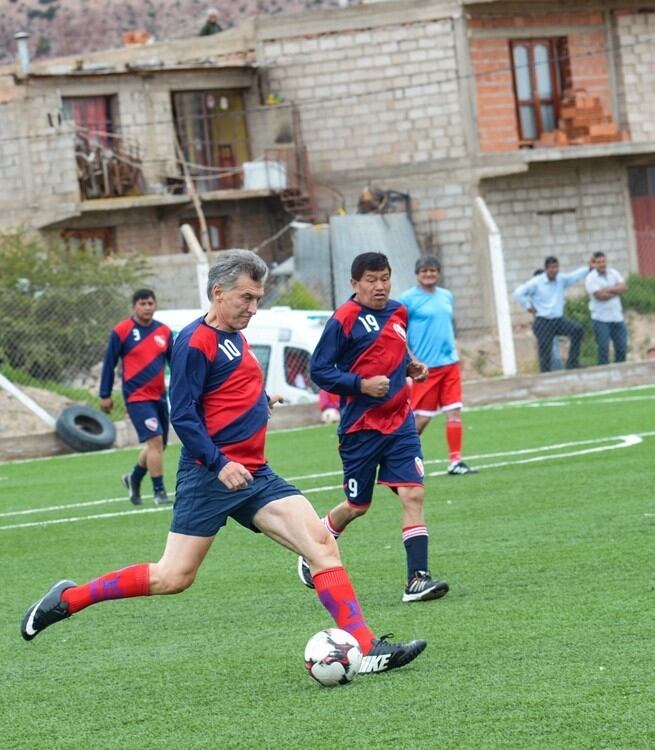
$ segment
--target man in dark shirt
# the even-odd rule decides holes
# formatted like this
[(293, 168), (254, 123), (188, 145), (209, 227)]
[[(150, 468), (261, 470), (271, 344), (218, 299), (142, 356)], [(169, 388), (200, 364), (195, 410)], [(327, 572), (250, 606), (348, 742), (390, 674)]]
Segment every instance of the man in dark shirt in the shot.
[(214, 8), (209, 8), (207, 12), (207, 19), (200, 32), (201, 36), (213, 35), (222, 31), (222, 27), (218, 24), (218, 11)]

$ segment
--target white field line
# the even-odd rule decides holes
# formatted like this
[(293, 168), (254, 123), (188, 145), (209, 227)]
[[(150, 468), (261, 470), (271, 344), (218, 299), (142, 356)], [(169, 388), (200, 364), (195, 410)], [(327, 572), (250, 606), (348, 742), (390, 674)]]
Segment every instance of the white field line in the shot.
[[(494, 458), (511, 455), (523, 455), (586, 445), (591, 445), (623, 439), (621, 435), (600, 438), (554, 444), (547, 446), (542, 446), (531, 448), (498, 452), (473, 455), (467, 455), (465, 460), (470, 461), (482, 459)], [(299, 481), (316, 478), (322, 478), (342, 475), (342, 470), (325, 472), (290, 477), (286, 477), (287, 481)], [(442, 459), (431, 459), (424, 461), (424, 465), (428, 465), (446, 462)], [(651, 432), (639, 433), (639, 437), (649, 437), (655, 435), (655, 431)]]
[(33, 527), (41, 527), (59, 524), (70, 523), (80, 521), (104, 519), (138, 514), (159, 512), (172, 509), (170, 505), (166, 506), (158, 506), (150, 508), (139, 509), (109, 513), (96, 514), (83, 516), (52, 519), (45, 521), (37, 521), (5, 526), (0, 526), (0, 531)]
[[(620, 441), (612, 445), (601, 445), (583, 450), (529, 457), (513, 461), (506, 461), (479, 465), (480, 469), (500, 468), (511, 465), (522, 464), (572, 457), (630, 447), (643, 442), (643, 437), (655, 435), (655, 432), (634, 434), (601, 439), (594, 441), (581, 441), (581, 445), (613, 439)], [(40, 527), (71, 522), (112, 518), (143, 513), (149, 513), (170, 510), (170, 506), (158, 507), (132, 510), (47, 520), (0, 526), (0, 531), (34, 527)], [(341, 485), (333, 485), (303, 490), (304, 495), (327, 491), (335, 491), (341, 489)], [(447, 471), (436, 471), (426, 475), (431, 477), (445, 475)], [(69, 506), (55, 506), (59, 509), (69, 507), (80, 507), (84, 504), (77, 504)], [(35, 512), (47, 511), (48, 508), (35, 509)], [(97, 504), (104, 501), (92, 501), (88, 504)], [(545, 446), (542, 450), (552, 449), (552, 446)]]
[[(474, 460), (523, 455), (564, 449), (574, 447), (592, 445), (624, 439), (624, 436), (609, 436), (607, 437), (567, 442), (530, 448), (467, 456), (467, 460)], [(127, 498), (123, 497), (110, 498), (34, 508), (12, 511), (0, 512), (0, 518), (11, 517), (79, 508), (90, 507), (121, 502), (125, 502)], [(296, 482), (342, 475), (342, 470), (309, 474), (292, 477), (286, 477), (287, 481)], [(432, 459), (424, 462), (425, 465), (444, 463), (443, 459)], [(305, 490), (306, 493), (321, 491), (323, 489), (335, 489), (332, 487), (326, 488), (313, 488)], [(640, 433), (640, 437), (655, 436), (655, 431), (651, 432)], [(439, 476), (447, 473), (446, 471), (429, 473), (428, 476)], [(152, 497), (144, 495), (144, 498)]]
[[(599, 403), (620, 403), (626, 401), (655, 400), (655, 394), (639, 396), (630, 396), (602, 399), (597, 397), (622, 392), (628, 393), (653, 388), (652, 384), (645, 384), (628, 388), (619, 388), (581, 394), (575, 394), (564, 400), (544, 399), (524, 400), (490, 404), (474, 407), (464, 407), (465, 412), (472, 412), (490, 410), (502, 410), (506, 408), (530, 408), (554, 406), (559, 407), (565, 407), (579, 400), (592, 398), (597, 399)], [(65, 460), (75, 458), (90, 458), (97, 455), (134, 451), (137, 446), (131, 446), (124, 448), (112, 448), (100, 451), (85, 453), (75, 453), (37, 458), (14, 459), (6, 461), (0, 461), (0, 466), (26, 463), (37, 461)], [(321, 424), (271, 430), (271, 433), (278, 434), (292, 433), (309, 429), (316, 429), (326, 426)]]
[(98, 500), (73, 503), (52, 506), (48, 506), (41, 508), (33, 508), (16, 511), (0, 512), (0, 518), (17, 516), (45, 512), (52, 512), (62, 510), (66, 510), (74, 508), (81, 508), (121, 502), (125, 503), (127, 498), (124, 496), (116, 498), (109, 498)]

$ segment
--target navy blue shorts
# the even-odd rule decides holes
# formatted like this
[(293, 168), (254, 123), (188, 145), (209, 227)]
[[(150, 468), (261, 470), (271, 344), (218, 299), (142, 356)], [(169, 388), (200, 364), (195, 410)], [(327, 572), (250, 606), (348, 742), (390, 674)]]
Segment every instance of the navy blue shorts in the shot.
[(256, 512), (273, 500), (303, 494), (295, 487), (269, 469), (266, 473), (255, 475), (251, 484), (243, 490), (230, 491), (218, 478), (203, 465), (184, 462), (178, 467), (175, 501), (170, 531), (181, 534), (206, 537), (214, 536), (226, 523), (229, 516), (243, 526), (255, 532), (260, 531), (251, 523)]
[(158, 435), (162, 435), (164, 444), (166, 446), (168, 437), (169, 425), (169, 413), (167, 401), (164, 399), (157, 401), (143, 401), (128, 403), (127, 408), (128, 414), (135, 428), (140, 442), (144, 442)]
[(348, 502), (353, 505), (366, 506), (371, 505), (377, 473), (377, 483), (394, 488), (405, 486), (422, 486), (424, 482), (423, 458), (420, 441), (415, 425), (414, 417), (411, 413), (407, 420), (397, 432), (386, 435), (374, 430), (365, 430), (343, 435), (339, 447), (344, 473), (344, 491)]

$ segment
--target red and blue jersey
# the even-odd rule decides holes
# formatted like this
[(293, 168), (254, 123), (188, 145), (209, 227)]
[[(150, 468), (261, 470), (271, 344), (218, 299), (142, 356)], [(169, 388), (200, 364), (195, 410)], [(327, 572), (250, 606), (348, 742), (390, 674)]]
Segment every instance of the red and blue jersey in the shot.
[(171, 361), (172, 333), (169, 327), (154, 319), (145, 327), (132, 318), (119, 322), (111, 332), (103, 363), (99, 392), (101, 398), (110, 398), (114, 382), (114, 371), (119, 359), (122, 359), (122, 389), (125, 402), (158, 401), (165, 396), (165, 364)]
[(265, 392), (262, 370), (249, 344), (240, 332), (228, 333), (207, 325), (202, 317), (184, 328), (177, 337), (173, 349), (170, 386), (171, 421), (183, 445), (180, 461), (201, 463), (216, 474), (230, 461), (239, 462), (252, 473), (270, 471), (265, 458), (265, 444), (268, 419), (268, 399)]
[[(363, 306), (353, 298), (337, 309), (327, 324), (313, 354), (311, 362), (311, 378), (321, 389), (341, 395), (341, 420), (338, 433), (343, 434), (364, 430), (375, 430), (384, 434), (391, 434), (402, 426), (410, 412), (408, 387), (406, 382), (407, 368), (410, 361), (406, 341), (407, 309), (395, 300), (389, 300), (382, 311)], [(375, 398), (361, 393), (361, 380), (385, 374), (390, 380), (389, 392), (382, 398)]]

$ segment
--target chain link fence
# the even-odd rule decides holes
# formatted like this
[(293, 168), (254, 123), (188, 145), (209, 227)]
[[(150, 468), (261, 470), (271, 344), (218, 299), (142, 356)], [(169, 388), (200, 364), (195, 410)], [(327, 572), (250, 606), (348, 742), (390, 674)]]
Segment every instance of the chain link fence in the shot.
[[(58, 246), (48, 246), (36, 237), (18, 232), (0, 235), (0, 373), (16, 385), (60, 395), (69, 401), (98, 405), (98, 384), (102, 361), (110, 332), (116, 323), (131, 313), (131, 294), (147, 276), (147, 262), (135, 257), (107, 263), (92, 253), (75, 253)], [(121, 398), (115, 398), (115, 417), (122, 415)]]
[[(90, 289), (82, 290), (66, 287), (33, 291), (26, 283), (11, 287), (0, 286), (0, 372), (15, 384), (57, 393), (67, 400), (98, 406), (98, 388), (101, 366), (110, 331), (119, 320), (130, 314), (130, 292), (110, 289)], [(117, 414), (122, 414), (122, 405), (118, 390), (115, 395), (115, 407)]]

